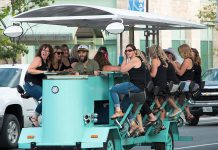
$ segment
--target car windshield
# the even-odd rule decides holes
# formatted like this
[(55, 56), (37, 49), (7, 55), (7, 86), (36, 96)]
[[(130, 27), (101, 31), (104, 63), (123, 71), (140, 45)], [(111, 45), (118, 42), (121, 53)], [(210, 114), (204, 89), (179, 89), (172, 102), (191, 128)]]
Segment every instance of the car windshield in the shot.
[(19, 83), (20, 82), (20, 78), (22, 70), (17, 68), (0, 68), (0, 87), (9, 87), (13, 88), (16, 87)]
[(210, 69), (212, 70), (207, 70), (202, 77), (202, 80), (205, 81), (218, 81), (218, 69)]

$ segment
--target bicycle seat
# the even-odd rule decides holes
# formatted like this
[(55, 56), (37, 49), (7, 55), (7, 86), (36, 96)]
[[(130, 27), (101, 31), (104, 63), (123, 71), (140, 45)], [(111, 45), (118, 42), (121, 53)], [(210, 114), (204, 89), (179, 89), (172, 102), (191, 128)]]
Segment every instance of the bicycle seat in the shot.
[(17, 84), (17, 88), (16, 86), (18, 93), (20, 93), (22, 98), (27, 99), (31, 97), (29, 94), (25, 92), (22, 86), (18, 85)]

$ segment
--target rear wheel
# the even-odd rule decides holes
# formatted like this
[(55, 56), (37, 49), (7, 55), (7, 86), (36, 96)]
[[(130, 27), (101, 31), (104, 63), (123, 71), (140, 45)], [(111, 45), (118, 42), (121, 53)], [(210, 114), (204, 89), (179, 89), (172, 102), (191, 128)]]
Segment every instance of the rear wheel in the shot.
[(200, 116), (198, 116), (194, 115), (194, 118), (186, 122), (188, 122), (188, 125), (193, 126), (197, 126), (197, 125), (199, 121)]
[(7, 148), (16, 148), (17, 146), (17, 144), (20, 132), (20, 125), (18, 121), (18, 120), (15, 115), (10, 114), (6, 114), (4, 117), (4, 120), (1, 132), (0, 133), (0, 147)]
[(171, 131), (169, 130), (167, 141), (166, 143), (162, 142), (155, 143), (154, 146), (155, 150), (173, 150), (174, 148), (174, 141), (173, 136)]
[(103, 150), (115, 150), (115, 148), (114, 141), (112, 139), (108, 139), (105, 145), (104, 146)]

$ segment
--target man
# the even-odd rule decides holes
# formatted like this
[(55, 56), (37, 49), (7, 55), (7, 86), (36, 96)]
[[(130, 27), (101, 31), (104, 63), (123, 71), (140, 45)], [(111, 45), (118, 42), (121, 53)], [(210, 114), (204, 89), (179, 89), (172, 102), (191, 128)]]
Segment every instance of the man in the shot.
[(89, 50), (87, 46), (85, 45), (79, 45), (77, 50), (78, 56), (78, 61), (79, 61), (75, 66), (74, 70), (76, 71), (76, 75), (98, 75), (99, 67), (98, 63), (94, 60), (88, 59)]

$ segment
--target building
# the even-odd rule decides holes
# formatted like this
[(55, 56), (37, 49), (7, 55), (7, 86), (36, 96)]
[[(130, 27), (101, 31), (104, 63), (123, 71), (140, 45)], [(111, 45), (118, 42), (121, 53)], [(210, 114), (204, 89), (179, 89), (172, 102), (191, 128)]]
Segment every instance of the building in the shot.
[[(91, 50), (91, 56), (93, 56), (96, 50), (100, 45), (104, 44), (108, 48), (110, 57), (115, 59), (111, 60), (113, 64), (118, 64), (117, 59), (113, 56), (118, 56), (120, 51), (119, 46), (115, 43), (119, 43), (119, 36), (109, 35), (103, 35), (96, 30), (90, 30), (76, 29), (71, 27), (67, 27), (40, 25), (30, 27), (26, 27), (28, 30), (25, 36), (22, 41), (28, 45), (30, 50), (28, 55), (23, 57), (22, 62), (25, 63), (30, 63), (32, 59), (35, 54), (35, 50), (38, 48), (39, 44), (45, 43), (49, 43), (53, 45), (59, 45), (65, 43), (71, 48), (76, 44), (84, 43), (90, 46)], [(160, 44), (162, 48), (172, 47), (177, 51), (178, 46), (184, 43), (186, 43), (198, 49), (202, 57), (202, 66), (203, 70), (205, 70), (216, 65), (215, 60), (217, 60), (213, 54), (213, 49), (218, 46), (218, 45), (215, 45), (216, 37), (212, 35), (217, 34), (213, 29), (210, 28), (202, 30), (184, 30), (164, 31), (160, 31)], [(199, 20), (196, 15), (197, 15), (199, 9), (204, 5), (208, 3), (208, 0), (149, 0), (149, 12), (152, 12), (161, 15), (169, 16), (192, 21), (199, 22)], [(118, 8), (123, 9), (128, 9), (129, 1), (135, 1), (133, 0), (112, 0), (108, 1), (98, 0), (56, 0), (54, 4), (77, 4), (98, 5), (102, 6)], [(142, 50), (145, 50), (145, 39), (144, 32), (137, 32), (135, 35), (135, 45)], [(143, 6), (145, 11), (146, 5), (146, 0), (137, 0), (143, 3), (144, 2)], [(128, 42), (123, 35), (124, 46), (128, 43)], [(151, 37), (149, 40), (152, 41)]]

